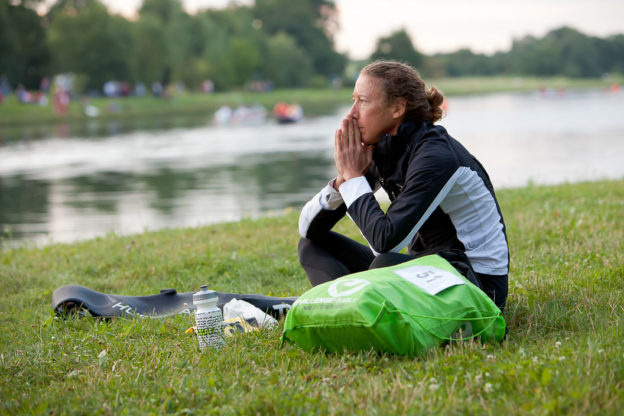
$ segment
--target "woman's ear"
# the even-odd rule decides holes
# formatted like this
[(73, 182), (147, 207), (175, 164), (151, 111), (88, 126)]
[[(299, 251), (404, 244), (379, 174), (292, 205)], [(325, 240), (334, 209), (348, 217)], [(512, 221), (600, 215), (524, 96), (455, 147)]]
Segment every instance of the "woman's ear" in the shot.
[(404, 116), (406, 109), (406, 100), (403, 98), (397, 98), (392, 105), (392, 112), (393, 118), (398, 119)]

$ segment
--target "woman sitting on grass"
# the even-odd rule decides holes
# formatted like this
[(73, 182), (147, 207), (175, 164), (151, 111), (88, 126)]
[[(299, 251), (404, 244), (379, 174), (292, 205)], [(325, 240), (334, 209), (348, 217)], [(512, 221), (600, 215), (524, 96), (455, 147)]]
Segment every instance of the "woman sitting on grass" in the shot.
[[(436, 253), (445, 258), (486, 293), (502, 309), (507, 299), (509, 255), (504, 221), (490, 180), (482, 165), (442, 127), (434, 124), (442, 115), (443, 95), (434, 88), (428, 89), (413, 67), (393, 61), (378, 61), (363, 67), (354, 89), (352, 107), (335, 134), (334, 158), (338, 175), (304, 206), (299, 221), (299, 230), (302, 237), (299, 243), (300, 261), (312, 285), (317, 285), (345, 275), (374, 268), (391, 266), (428, 254)], [(369, 244), (370, 248), (330, 230), (347, 212)], [(380, 187), (385, 190), (391, 202), (385, 214), (373, 194)], [(408, 246), (408, 255), (398, 252)]]

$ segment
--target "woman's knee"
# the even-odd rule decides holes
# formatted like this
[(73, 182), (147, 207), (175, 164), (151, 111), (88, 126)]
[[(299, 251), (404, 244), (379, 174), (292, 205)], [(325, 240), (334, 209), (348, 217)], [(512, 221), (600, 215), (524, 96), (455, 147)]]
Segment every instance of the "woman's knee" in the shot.
[(306, 238), (301, 238), (299, 241), (298, 246), (298, 250), (299, 258), (300, 262), (306, 257), (308, 256), (312, 245), (312, 241)]
[(377, 255), (370, 264), (369, 269), (373, 269), (393, 266), (410, 260), (413, 258), (410, 256), (405, 254), (392, 252), (388, 252)]
[(298, 245), (298, 251), (300, 263), (304, 263), (309, 264), (313, 263), (317, 258), (322, 257), (326, 257), (328, 253), (325, 245), (321, 242), (306, 238), (300, 238)]

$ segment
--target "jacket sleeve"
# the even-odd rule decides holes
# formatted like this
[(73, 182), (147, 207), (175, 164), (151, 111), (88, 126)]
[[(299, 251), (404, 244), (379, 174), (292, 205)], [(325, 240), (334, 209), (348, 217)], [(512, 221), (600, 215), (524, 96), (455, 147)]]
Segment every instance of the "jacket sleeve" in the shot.
[(370, 246), (377, 254), (392, 251), (398, 252), (412, 240), (422, 225), (439, 205), (452, 187), (454, 174), (458, 167), (458, 163), (453, 153), (445, 142), (436, 141), (423, 146), (414, 154), (409, 162), (402, 191), (390, 205), (386, 213), (382, 211), (371, 190), (366, 190), (364, 182), (355, 183), (359, 178), (355, 178), (341, 185), (340, 191), (348, 208), (347, 212), (358, 227)]
[[(345, 215), (347, 208), (344, 202), (342, 195), (337, 191), (333, 187), (335, 179), (333, 179), (318, 193), (309, 201), (305, 205), (302, 210), (299, 219), (299, 232), (302, 237), (312, 239), (330, 231), (337, 222)], [(369, 185), (378, 188), (372, 175), (367, 173), (365, 180)]]
[(346, 210), (346, 206), (340, 193), (333, 188), (334, 179), (309, 201), (305, 205), (302, 210), (299, 219), (299, 232), (302, 237), (311, 239), (318, 235), (328, 232), (345, 214)]

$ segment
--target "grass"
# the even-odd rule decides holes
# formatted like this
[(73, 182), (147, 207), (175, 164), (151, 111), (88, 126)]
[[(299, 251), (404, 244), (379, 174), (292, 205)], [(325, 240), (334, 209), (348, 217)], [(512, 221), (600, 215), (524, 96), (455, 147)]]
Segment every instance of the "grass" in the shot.
[[(73, 100), (67, 114), (61, 115), (55, 114), (51, 104), (44, 107), (32, 104), (20, 104), (14, 94), (6, 98), (0, 106), (0, 127), (29, 125), (36, 123), (74, 122), (88, 119), (81, 106), (87, 102), (100, 110), (100, 119), (128, 120), (138, 118), (190, 115), (211, 115), (221, 106), (227, 104), (231, 106), (259, 104), (270, 110), (278, 101), (297, 102), (301, 104), (306, 115), (327, 114), (329, 109), (350, 103), (352, 88), (336, 89), (300, 89), (280, 90), (264, 93), (240, 92), (236, 91), (212, 94), (186, 93), (173, 94), (169, 99), (158, 99), (150, 96), (144, 97), (130, 97), (121, 99), (101, 98), (94, 98), (83, 100)], [(621, 76), (610, 80), (594, 79), (572, 79), (559, 77), (547, 78), (523, 77), (500, 77), (469, 77), (426, 80), (429, 85), (435, 85), (448, 96), (507, 91), (534, 91), (543, 87), (558, 88), (572, 88), (605, 87), (616, 82), (622, 82)]]
[[(511, 251), (510, 296), (505, 314), (511, 332), (502, 345), (465, 342), (432, 351), (424, 357), (412, 359), (370, 352), (337, 354), (305, 353), (293, 345), (279, 346), (280, 328), (231, 337), (226, 350), (200, 352), (195, 339), (183, 332), (193, 323), (188, 315), (161, 319), (117, 319), (107, 322), (90, 319), (58, 320), (53, 316), (49, 299), (54, 288), (67, 284), (79, 284), (104, 292), (134, 295), (152, 294), (167, 286), (190, 292), (204, 283), (217, 290), (287, 296), (300, 294), (310, 286), (297, 260), (297, 211), (287, 211), (282, 216), (199, 228), (167, 230), (123, 237), (114, 235), (75, 244), (13, 249), (0, 254), (0, 414), (493, 414), (528, 414), (617, 415), (624, 406), (624, 216), (624, 180), (542, 187), (536, 186), (498, 191), (507, 224)], [(358, 231), (347, 220), (338, 224), (340, 231), (359, 239)]]

